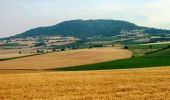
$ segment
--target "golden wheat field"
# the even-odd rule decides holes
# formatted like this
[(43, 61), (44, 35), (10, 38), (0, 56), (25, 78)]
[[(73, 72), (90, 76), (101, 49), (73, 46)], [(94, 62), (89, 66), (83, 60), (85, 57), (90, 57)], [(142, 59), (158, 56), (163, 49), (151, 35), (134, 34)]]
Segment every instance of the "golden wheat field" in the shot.
[(57, 99), (67, 100), (69, 99), (92, 100), (96, 99), (124, 100), (168, 100), (170, 97), (170, 68), (166, 67), (161, 68), (139, 69), (119, 70), (99, 71), (67, 72), (54, 72), (30, 73), (4, 74), (0, 74), (0, 100), (7, 99), (22, 99), (26, 100), (35, 99)]
[(92, 49), (85, 49), (75, 50), (60, 52), (46, 54), (35, 56), (23, 58), (6, 61), (1, 61), (0, 64), (0, 69), (44, 69), (55, 68), (73, 66), (79, 65), (90, 64), (95, 63), (108, 61), (120, 59), (127, 58), (131, 57), (132, 53), (130, 51), (116, 48), (96, 48)]

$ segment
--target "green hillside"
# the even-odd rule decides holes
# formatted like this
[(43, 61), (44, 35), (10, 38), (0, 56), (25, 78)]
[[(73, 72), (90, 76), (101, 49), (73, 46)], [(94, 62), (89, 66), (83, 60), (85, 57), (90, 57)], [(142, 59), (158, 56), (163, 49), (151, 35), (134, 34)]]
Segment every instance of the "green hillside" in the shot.
[(170, 31), (168, 30), (164, 30), (151, 28), (141, 27), (134, 24), (126, 21), (114, 20), (104, 20), (100, 19), (102, 20), (74, 20), (62, 22), (53, 26), (44, 27), (40, 27), (32, 29), (17, 35), (10, 37), (11, 38), (21, 38), (26, 37), (43, 36), (59, 35), (62, 36), (71, 36), (83, 38), (94, 36), (102, 36), (109, 37), (107, 36), (119, 35), (123, 29), (128, 31), (135, 30), (145, 29), (144, 33), (153, 34), (170, 34)]
[(116, 20), (70, 20), (72, 21), (67, 21), (57, 24), (53, 26), (45, 27), (41, 27), (29, 30), (23, 33), (19, 34), (13, 37), (27, 37), (31, 36), (48, 35), (56, 35), (67, 36), (84, 37), (93, 36), (102, 35), (109, 36), (117, 34), (119, 34), (121, 30), (130, 30), (137, 29), (138, 27), (138, 26), (129, 22)]

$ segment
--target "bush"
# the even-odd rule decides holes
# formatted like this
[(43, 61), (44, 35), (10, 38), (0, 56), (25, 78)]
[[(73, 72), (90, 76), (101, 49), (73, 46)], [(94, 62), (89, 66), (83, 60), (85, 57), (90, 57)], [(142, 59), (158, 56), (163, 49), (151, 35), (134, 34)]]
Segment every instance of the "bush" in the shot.
[(61, 51), (65, 51), (65, 48), (62, 48)]
[(150, 50), (153, 46), (151, 45), (149, 45)]
[(40, 53), (38, 54), (42, 53), (43, 55), (44, 51), (42, 50), (37, 50), (37, 53)]
[(94, 47), (93, 46), (89, 46), (90, 49)]
[(42, 46), (47, 44), (43, 43), (45, 42), (38, 42), (40, 43), (36, 43), (35, 46), (36, 47)]
[(103, 47), (102, 43), (101, 45), (95, 45), (92, 47)]
[(170, 48), (170, 45), (168, 45), (167, 48)]
[(128, 49), (129, 47), (128, 46), (124, 46), (124, 49)]

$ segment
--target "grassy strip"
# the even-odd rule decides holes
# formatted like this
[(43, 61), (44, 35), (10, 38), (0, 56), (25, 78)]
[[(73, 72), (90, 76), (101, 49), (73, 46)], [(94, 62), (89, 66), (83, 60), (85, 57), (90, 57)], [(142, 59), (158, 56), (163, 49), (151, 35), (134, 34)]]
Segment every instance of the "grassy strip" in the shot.
[(28, 57), (40, 55), (51, 53), (54, 53), (52, 52), (48, 52), (46, 53), (40, 53), (34, 54), (23, 56), (16, 57), (8, 58), (0, 59), (0, 61), (4, 61), (16, 59)]
[[(150, 45), (129, 45), (129, 49), (159, 49), (164, 48), (170, 45), (170, 44), (152, 44)], [(152, 48), (149, 47), (152, 46)]]
[(0, 59), (0, 61), (4, 61), (16, 59), (28, 57), (39, 55), (42, 55), (40, 54), (34, 54), (30, 55), (22, 56), (9, 58)]

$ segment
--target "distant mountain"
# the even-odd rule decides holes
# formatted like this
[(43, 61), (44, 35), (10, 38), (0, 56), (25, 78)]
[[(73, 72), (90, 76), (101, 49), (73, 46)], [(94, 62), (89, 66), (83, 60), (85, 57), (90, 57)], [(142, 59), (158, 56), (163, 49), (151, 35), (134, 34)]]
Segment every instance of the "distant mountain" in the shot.
[(41, 27), (29, 30), (23, 33), (13, 36), (12, 36), (13, 38), (20, 37), (25, 37), (42, 36), (49, 36), (54, 35), (69, 36), (82, 37), (99, 36), (111, 36), (121, 34), (119, 33), (123, 30), (136, 30), (145, 29), (145, 32), (150, 34), (163, 33), (165, 34), (166, 33), (170, 34), (170, 31), (168, 30), (163, 30), (151, 28), (141, 27), (134, 24), (126, 21), (114, 20), (70, 20), (72, 21), (68, 21), (62, 22), (53, 26), (45, 27)]

